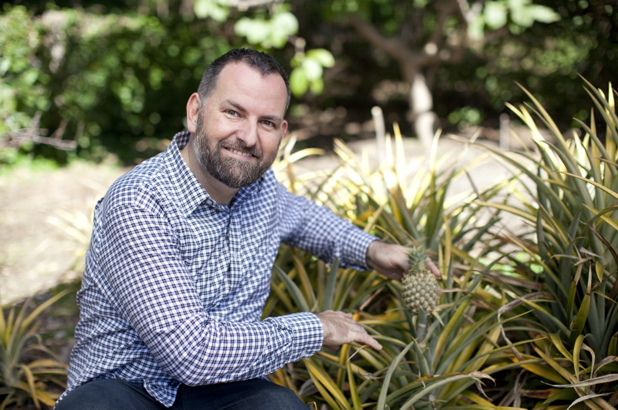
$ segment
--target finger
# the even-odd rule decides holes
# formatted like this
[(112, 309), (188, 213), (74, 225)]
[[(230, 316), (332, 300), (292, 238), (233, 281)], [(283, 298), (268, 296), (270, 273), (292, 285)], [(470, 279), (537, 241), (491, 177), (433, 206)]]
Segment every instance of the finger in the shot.
[(355, 334), (354, 341), (368, 345), (373, 348), (377, 350), (381, 350), (382, 348), (381, 344), (368, 334), (364, 327), (363, 328), (360, 324), (356, 324), (358, 325), (352, 330)]
[(427, 264), (431, 272), (435, 275), (437, 279), (441, 279), (441, 274), (439, 270), (433, 262), (434, 261), (432, 261), (428, 259), (428, 263)]
[(356, 340), (359, 342), (369, 346), (375, 349), (376, 350), (382, 350), (382, 345), (376, 340), (372, 337), (367, 334), (365, 332), (362, 338), (359, 338), (362, 340)]

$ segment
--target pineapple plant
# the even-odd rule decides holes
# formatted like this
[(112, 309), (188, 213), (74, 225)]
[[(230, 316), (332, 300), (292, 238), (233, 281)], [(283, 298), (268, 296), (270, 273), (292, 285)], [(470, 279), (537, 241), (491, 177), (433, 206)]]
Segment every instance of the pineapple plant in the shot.
[(440, 290), (437, 279), (427, 266), (427, 257), (425, 249), (421, 246), (411, 248), (409, 252), (409, 267), (408, 272), (403, 279), (403, 287), (402, 296), (404, 300), (406, 308), (413, 314), (417, 314), (420, 309), (428, 313), (432, 312), (439, 303), (440, 294)]

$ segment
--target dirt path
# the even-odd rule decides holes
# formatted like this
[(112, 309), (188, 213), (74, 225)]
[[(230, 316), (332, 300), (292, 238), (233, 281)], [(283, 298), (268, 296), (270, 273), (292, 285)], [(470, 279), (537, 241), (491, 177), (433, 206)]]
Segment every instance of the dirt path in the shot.
[(90, 212), (97, 198), (101, 197), (107, 188), (124, 171), (116, 167), (89, 164), (79, 162), (66, 168), (50, 171), (35, 170), (25, 167), (0, 178), (0, 300), (2, 304), (8, 304), (47, 289), (61, 282), (76, 278), (79, 274), (84, 245), (88, 240), (87, 234), (90, 229)]
[[(25, 168), (0, 177), (0, 301), (4, 306), (50, 288), (64, 281), (69, 281), (79, 277), (83, 269), (83, 255), (91, 227), (91, 214), (95, 203), (105, 192), (112, 182), (127, 171), (116, 167), (79, 162), (65, 168), (48, 172), (37, 171)], [(478, 188), (508, 174), (501, 166), (491, 161), (473, 170), (471, 176)], [(322, 169), (329, 169), (337, 166), (337, 162), (332, 156), (307, 158), (294, 164), (295, 174)], [(439, 144), (438, 157), (448, 156), (447, 165), (462, 151), (463, 145), (443, 137)], [(370, 163), (376, 165), (378, 158), (375, 140), (355, 141), (348, 146), (357, 154), (366, 149)], [(404, 139), (404, 149), (408, 157), (413, 158), (426, 155), (416, 139)], [(471, 188), (467, 178), (461, 178), (451, 189), (451, 195)], [(464, 162), (469, 162), (481, 155), (482, 150), (472, 148), (467, 155)]]

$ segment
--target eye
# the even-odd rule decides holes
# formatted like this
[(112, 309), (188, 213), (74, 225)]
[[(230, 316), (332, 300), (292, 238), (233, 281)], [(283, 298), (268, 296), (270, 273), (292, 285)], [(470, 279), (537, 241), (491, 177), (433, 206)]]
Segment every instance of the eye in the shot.
[(275, 123), (272, 122), (268, 120), (264, 120), (263, 123), (265, 125), (268, 127), (274, 128), (276, 127)]
[(238, 112), (237, 112), (233, 110), (229, 109), (230, 110), (226, 110), (226, 113), (229, 115), (233, 116), (237, 116), (239, 115)]

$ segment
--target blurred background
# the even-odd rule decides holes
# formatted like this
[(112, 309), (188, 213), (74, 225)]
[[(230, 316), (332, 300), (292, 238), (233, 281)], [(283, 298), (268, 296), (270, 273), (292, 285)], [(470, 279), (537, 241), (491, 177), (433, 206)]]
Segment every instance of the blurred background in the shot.
[(577, 102), (589, 101), (579, 74), (601, 88), (615, 78), (618, 49), (618, 2), (604, 0), (401, 0), (57, 0), (20, 0), (5, 2), (0, 10), (0, 166), (17, 162), (23, 157), (43, 157), (64, 165), (75, 157), (97, 162), (105, 160), (134, 165), (164, 149), (173, 135), (184, 127), (185, 102), (196, 88), (204, 70), (212, 60), (233, 47), (252, 47), (273, 54), (290, 74), (294, 96), (287, 118), (299, 141), (297, 148), (315, 146), (329, 149), (335, 136), (346, 141), (374, 136), (371, 107), (381, 106), (387, 127), (398, 122), (403, 135), (428, 140), (438, 128), (463, 135), (482, 126), (481, 137), (497, 140), (500, 114), (509, 113), (505, 101), (516, 105), (527, 100), (518, 83), (533, 93), (551, 112), (561, 129), (578, 128), (574, 118), (589, 122), (590, 113)]

